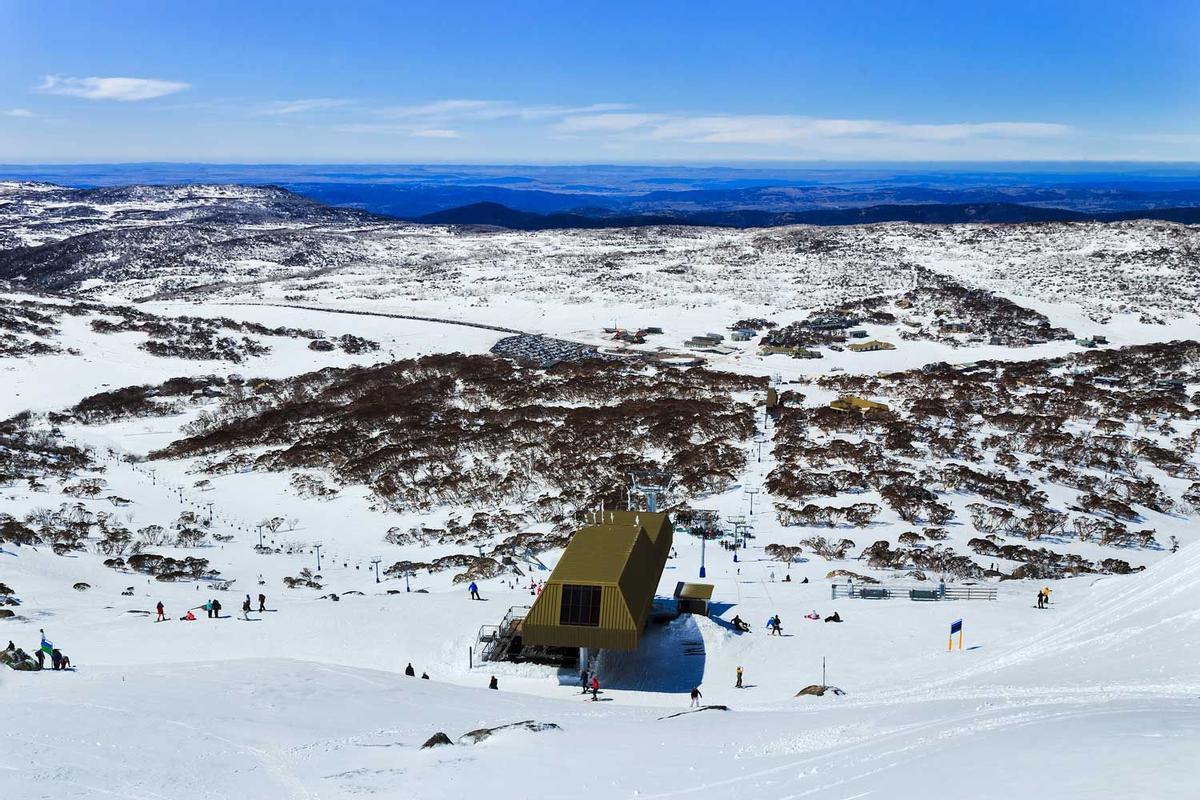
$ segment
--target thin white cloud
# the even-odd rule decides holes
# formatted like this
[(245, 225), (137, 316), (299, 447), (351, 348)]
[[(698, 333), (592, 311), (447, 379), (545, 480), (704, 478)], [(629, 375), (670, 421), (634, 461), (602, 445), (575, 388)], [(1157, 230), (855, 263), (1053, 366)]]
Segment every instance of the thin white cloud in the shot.
[(607, 103), (576, 106), (522, 104), (505, 100), (445, 99), (417, 105), (399, 106), (382, 109), (377, 113), (393, 119), (419, 118), (455, 120), (491, 120), (509, 118), (531, 120), (618, 111), (629, 108), (625, 105)]
[(430, 138), (453, 139), (461, 138), (461, 134), (458, 131), (450, 129), (420, 129), (409, 132), (411, 136), (421, 138)]
[(275, 101), (268, 105), (261, 113), (268, 115), (289, 115), (338, 108), (347, 105), (349, 101), (336, 98), (311, 98), (283, 101)]
[[(946, 142), (992, 138), (1011, 139), (1039, 139), (1060, 137), (1073, 132), (1069, 125), (1040, 122), (1009, 122), (916, 124), (882, 120), (816, 118), (786, 115), (754, 115), (664, 116), (646, 115), (643, 121), (636, 115), (599, 115), (591, 118), (578, 118), (566, 121), (559, 128), (565, 130), (624, 131), (643, 139), (716, 144), (804, 145), (840, 138), (869, 138), (929, 142)], [(610, 125), (606, 117), (616, 117)]]
[(606, 132), (627, 131), (641, 128), (666, 119), (665, 115), (659, 114), (627, 113), (582, 113), (566, 117), (555, 126), (557, 131), (569, 133)]
[(35, 116), (33, 112), (27, 109), (21, 108), (12, 108), (1, 113), (5, 116), (20, 118), (31, 118)]
[(47, 75), (39, 86), (35, 87), (37, 91), (50, 94), (78, 97), (90, 100), (107, 100), (123, 102), (143, 101), (175, 93), (189, 88), (189, 84), (184, 82), (154, 79), (119, 77), (85, 77), (81, 78)]

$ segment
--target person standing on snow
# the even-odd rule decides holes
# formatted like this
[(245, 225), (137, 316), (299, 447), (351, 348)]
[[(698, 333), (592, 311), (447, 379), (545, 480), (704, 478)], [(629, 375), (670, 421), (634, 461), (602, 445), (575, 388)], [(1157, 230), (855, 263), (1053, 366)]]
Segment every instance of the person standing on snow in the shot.
[(587, 694), (589, 690), (589, 671), (585, 666), (580, 673), (580, 683), (582, 691), (582, 694)]
[(207, 617), (211, 619), (213, 616), (213, 601), (214, 600), (210, 599), (205, 602), (204, 607)]
[(247, 594), (244, 601), (242, 605), (243, 617), (246, 621), (249, 621), (249, 614), (252, 608), (250, 596)]
[(736, 669), (736, 683), (735, 688), (743, 688), (743, 667), (739, 665)]
[(591, 689), (592, 697), (591, 699), (594, 703), (598, 698), (598, 693), (600, 688), (600, 684), (597, 675), (593, 672), (591, 680)]
[(490, 679), (488, 688), (494, 690), (498, 690), (498, 682), (497, 678), (493, 674)]
[(220, 618), (220, 611), (222, 607), (221, 602), (217, 599), (213, 599), (212, 604), (213, 614), (214, 618)]
[(480, 600), (481, 598), (479, 594), (478, 587), (476, 583), (472, 581), (469, 586), (469, 593), (472, 600)]
[(163, 603), (159, 601), (156, 606), (157, 616), (156, 621), (165, 621), (165, 608)]
[(261, 613), (266, 613), (265, 600), (266, 602), (265, 594), (261, 593), (258, 595), (259, 611)]
[(690, 695), (691, 701), (690, 707), (699, 707), (702, 695), (698, 687), (694, 687), (691, 691)]
[(1038, 590), (1037, 597), (1036, 606), (1039, 610), (1045, 608), (1044, 601), (1045, 603), (1045, 598), (1042, 590)]
[(404, 674), (409, 677), (415, 677), (415, 671), (410, 661), (404, 670)]

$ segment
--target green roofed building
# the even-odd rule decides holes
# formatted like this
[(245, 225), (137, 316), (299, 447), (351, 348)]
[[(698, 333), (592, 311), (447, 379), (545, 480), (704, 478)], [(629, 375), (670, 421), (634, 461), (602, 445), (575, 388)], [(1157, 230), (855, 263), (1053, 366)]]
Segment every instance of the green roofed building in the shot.
[(522, 624), (522, 638), (525, 645), (621, 650), (636, 650), (672, 545), (672, 527), (665, 513), (629, 511), (605, 511), (594, 514), (591, 522), (575, 534)]

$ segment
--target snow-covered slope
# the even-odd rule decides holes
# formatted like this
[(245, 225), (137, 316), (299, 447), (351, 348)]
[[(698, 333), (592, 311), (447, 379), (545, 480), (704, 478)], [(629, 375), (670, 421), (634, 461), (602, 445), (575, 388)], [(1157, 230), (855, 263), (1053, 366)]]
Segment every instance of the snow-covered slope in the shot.
[[(918, 798), (937, 792), (966, 797), (1191, 797), (1200, 747), (1200, 543), (1195, 535), (1200, 395), (1192, 344), (1115, 348), (1198, 338), (1195, 228), (1155, 224), (729, 230), (665, 229), (516, 233), (416, 227), (323, 208), (269, 187), (136, 187), (80, 192), (45, 185), (0, 184), (0, 273), (16, 287), (0, 304), (0, 475), (0, 580), (18, 601), (0, 624), (0, 639), (32, 651), (42, 630), (77, 666), (70, 673), (0, 671), (0, 797), (345, 798), (541, 797)], [(755, 535), (737, 554), (681, 530), (657, 591), (663, 600), (705, 565), (715, 611), (649, 627), (640, 652), (600, 654), (601, 703), (582, 699), (573, 669), (476, 661), (477, 632), (532, 599), (558, 558), (587, 484), (553, 468), (568, 461), (612, 484), (603, 433), (620, 429), (625, 463), (673, 459), (693, 483), (671, 501), (747, 521)], [(720, 379), (661, 365), (696, 355), (685, 340), (754, 316), (784, 325), (880, 293), (895, 319), (862, 322), (868, 337), (896, 342), (898, 349), (864, 354), (823, 345), (821, 360), (761, 354), (755, 342), (727, 342), (700, 355)], [(455, 322), (490, 324), (603, 346), (630, 360), (534, 374), (478, 361), (505, 332)], [(858, 556), (874, 541), (907, 544), (924, 563), (952, 549), (975, 563), (949, 586), (995, 589), (995, 600), (909, 602), (907, 588), (936, 586), (937, 570)], [(965, 285), (1014, 301), (1017, 335), (990, 340), (957, 328), (939, 305)], [(202, 579), (158, 580), (127, 560), (137, 553), (205, 560)], [(880, 422), (839, 417), (826, 406), (846, 390), (889, 402), (895, 415)], [(1063, 335), (1022, 346), (1019, 325), (1041, 314), (1051, 327), (1110, 338), (1113, 349), (1086, 349)], [(500, 730), (483, 741), (421, 751), (426, 738), (529, 720), (558, 726)], [(1074, 561), (1048, 579), (1015, 579), (1024, 547)], [(945, 524), (900, 516), (907, 485), (931, 489)], [(845, 569), (897, 591), (893, 600), (831, 598), (846, 586)], [(663, 326), (664, 332), (618, 352), (607, 327)], [(821, 506), (876, 505), (867, 521), (826, 523)], [(454, 480), (491, 471), (504, 492), (455, 493)], [(949, 294), (907, 300), (923, 269), (946, 280)], [(1017, 517), (989, 532), (969, 508), (982, 500)], [(791, 393), (780, 421), (762, 419), (766, 383)], [(170, 445), (226, 425), (242, 428), (195, 451)], [(1033, 511), (1064, 515), (1062, 524), (1026, 542)], [(224, 602), (223, 619), (178, 619), (213, 596)], [(719, 709), (677, 716), (695, 685)], [(843, 696), (795, 696), (823, 672)], [(841, 556), (817, 554), (816, 537), (857, 539)], [(241, 597), (263, 592), (269, 611), (238, 620)], [(408, 498), (394, 490), (398, 474), (441, 491)], [(456, 576), (491, 568), (474, 603)], [(946, 652), (948, 625), (965, 620), (966, 649)], [(330, 456), (288, 461), (321, 434)], [(785, 565), (767, 546), (802, 543), (801, 554)], [(1129, 505), (1080, 506), (1093, 491)], [(1101, 576), (1111, 558), (1143, 572)], [(762, 623), (780, 614), (785, 636), (767, 636)], [(500, 413), (520, 401), (537, 424)], [(1034, 608), (1035, 590), (1052, 588), (1050, 608)], [(433, 443), (406, 434), (427, 428), (447, 435)], [(307, 573), (320, 588), (284, 588)], [(731, 631), (735, 614), (753, 626), (747, 635)], [(631, 410), (619, 421), (604, 418), (622, 401)], [(805, 619), (839, 612), (841, 625)], [(635, 417), (655, 434), (625, 430)], [(818, 483), (838, 472), (833, 495)]]

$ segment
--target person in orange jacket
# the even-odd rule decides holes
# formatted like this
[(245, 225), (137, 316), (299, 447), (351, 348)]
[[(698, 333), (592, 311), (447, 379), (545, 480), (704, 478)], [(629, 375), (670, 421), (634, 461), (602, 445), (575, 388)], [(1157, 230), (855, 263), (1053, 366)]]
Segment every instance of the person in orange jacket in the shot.
[(592, 702), (597, 701), (600, 684), (598, 678), (594, 672), (591, 679), (591, 684)]

